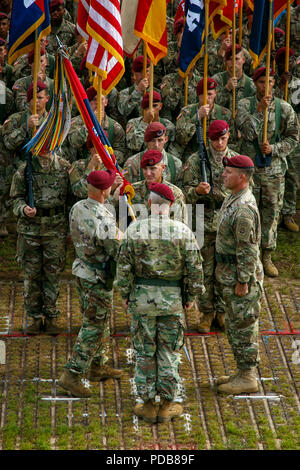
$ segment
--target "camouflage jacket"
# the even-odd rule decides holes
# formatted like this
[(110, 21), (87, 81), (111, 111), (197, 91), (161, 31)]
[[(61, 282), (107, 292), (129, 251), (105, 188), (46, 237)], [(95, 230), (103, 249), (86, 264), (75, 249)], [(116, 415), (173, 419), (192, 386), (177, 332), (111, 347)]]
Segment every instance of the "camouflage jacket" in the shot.
[(104, 282), (108, 268), (107, 261), (111, 258), (116, 261), (119, 247), (120, 232), (116, 226), (114, 218), (104, 205), (90, 198), (79, 201), (72, 207), (69, 217), (70, 232), (75, 249), (76, 257), (72, 266), (72, 274), (78, 277), (85, 279), (90, 282), (95, 283), (99, 280)]
[[(209, 67), (208, 65), (210, 76), (223, 72), (226, 68), (225, 58), (218, 53), (221, 46), (221, 40), (216, 40), (210, 48), (209, 53)], [(253, 74), (252, 59), (247, 49), (243, 48), (244, 54), (245, 56), (244, 71), (250, 78)]]
[[(10, 193), (13, 203), (13, 213), (18, 219), (17, 229), (19, 233), (35, 236), (52, 236), (56, 234), (58, 229), (63, 227), (66, 232), (67, 230), (66, 206), (68, 205), (71, 190), (68, 171), (71, 165), (68, 162), (55, 154), (50, 166), (46, 168), (42, 167), (39, 161), (39, 157), (32, 157), (32, 163), (33, 183), (34, 205), (38, 211), (36, 216), (32, 218), (27, 217), (23, 211), (25, 206), (28, 205), (27, 200), (25, 178), (25, 173), (26, 163), (22, 164), (16, 172), (13, 177)], [(62, 209), (51, 215), (39, 215), (39, 210), (46, 210), (55, 209), (58, 208)]]
[(192, 154), (187, 161), (183, 171), (183, 189), (186, 199), (187, 204), (204, 204), (204, 228), (205, 232), (216, 232), (217, 226), (217, 222), (219, 211), (224, 199), (229, 193), (224, 186), (222, 176), (224, 169), (222, 162), (224, 156), (230, 158), (238, 153), (227, 147), (225, 152), (217, 152), (209, 145), (207, 152), (210, 168), (206, 165), (207, 180), (212, 186), (211, 192), (207, 195), (200, 195), (196, 193), (196, 188), (201, 181), (203, 181), (201, 166), (201, 162), (199, 157), (199, 153)]
[(261, 236), (260, 218), (255, 198), (250, 189), (246, 188), (236, 194), (232, 194), (225, 199), (220, 211), (217, 231), (216, 244), (216, 250), (217, 254), (225, 256), (232, 257), (231, 262), (217, 262), (216, 273), (216, 280), (222, 284), (232, 286), (238, 281), (242, 283), (261, 282), (263, 280), (259, 249)]
[(58, 48), (58, 43), (56, 37), (57, 35), (64, 46), (69, 47), (76, 43), (76, 39), (74, 31), (75, 31), (75, 25), (63, 18), (62, 23), (57, 26), (51, 25), (51, 33), (47, 37), (48, 43), (47, 48), (47, 52), (55, 56)]
[[(288, 93), (287, 100), (290, 105), (291, 103), (291, 105), (297, 114), (299, 121), (300, 109), (300, 78), (293, 76), (292, 75), (288, 83)], [(278, 75), (275, 77), (275, 81), (276, 85), (274, 89), (274, 96), (279, 97), (277, 98), (284, 99), (285, 97), (285, 87), (280, 87), (279, 84), (280, 78)]]
[[(120, 124), (105, 114), (101, 123), (103, 130), (107, 132), (109, 141), (114, 151), (115, 156), (119, 165), (122, 165), (124, 161), (126, 153), (125, 140), (125, 132)], [(88, 131), (82, 120), (81, 114), (73, 119), (72, 120), (71, 128), (67, 137), (67, 146), (72, 154), (72, 160), (78, 160), (78, 152), (82, 159), (86, 154), (86, 143), (88, 136)]]
[[(228, 90), (226, 87), (226, 85), (230, 77), (227, 71), (214, 74), (213, 78), (217, 81), (218, 85), (218, 93), (215, 100), (216, 103), (229, 109), (232, 110), (233, 92)], [(235, 99), (236, 105), (242, 99), (256, 94), (256, 87), (252, 79), (244, 73), (239, 81), (235, 90)]]
[[(163, 77), (160, 87), (164, 106), (163, 107), (161, 112), (161, 116), (165, 117), (173, 122), (176, 118), (184, 106), (185, 94), (185, 88), (184, 79), (181, 85), (178, 81), (179, 76), (178, 72), (175, 72), (170, 74)], [(188, 104), (192, 104), (198, 101), (196, 90), (197, 84), (200, 79), (200, 75), (196, 72), (194, 72), (191, 78), (188, 82)]]
[[(182, 164), (181, 160), (163, 150), (163, 163), (167, 166), (164, 170), (164, 178), (177, 186), (181, 186), (181, 181), (182, 173), (181, 175)], [(141, 160), (143, 156), (144, 152), (140, 152), (127, 159), (123, 167), (123, 174), (129, 182), (134, 183), (144, 179), (143, 173), (140, 164)]]
[[(280, 106), (280, 125), (278, 135), (274, 143), (276, 127), (275, 99), (273, 99), (268, 111), (268, 128), (267, 137), (272, 149), (271, 165), (263, 168), (258, 168), (255, 170), (269, 175), (284, 174), (287, 167), (286, 158), (295, 148), (299, 140), (299, 126), (297, 116), (291, 105), (283, 100), (279, 100)], [(236, 123), (237, 129), (242, 133), (242, 142), (241, 146), (244, 154), (250, 156), (255, 163), (255, 156), (258, 151), (257, 145), (263, 142), (264, 113), (257, 112), (256, 108), (258, 101), (256, 95), (255, 97), (242, 99), (238, 104), (236, 119)]]
[[(143, 110), (141, 106), (142, 100), (144, 95), (138, 91), (136, 83), (133, 84), (133, 85), (120, 91), (118, 97), (117, 107), (121, 115), (125, 117), (127, 122), (131, 119), (141, 117), (143, 113)], [(160, 92), (159, 89), (154, 88), (155, 91)]]
[[(31, 68), (29, 64), (28, 63), (28, 55), (26, 54), (17, 59), (14, 63), (13, 66), (13, 74), (14, 82), (21, 78), (31, 75)], [(46, 56), (48, 61), (48, 63), (46, 67), (46, 74), (49, 78), (54, 79), (55, 67), (55, 56), (46, 52)]]
[(9, 89), (11, 89), (13, 85), (14, 81), (13, 76), (13, 67), (10, 65), (6, 63), (7, 64), (2, 65), (2, 69), (0, 73), (0, 80), (4, 81), (4, 82)]
[[(27, 101), (27, 91), (29, 87), (33, 80), (32, 76), (31, 75), (24, 77), (17, 80), (14, 84), (12, 88), (13, 92), (14, 92), (15, 104), (18, 111), (24, 111), (25, 109), (29, 109), (29, 104)], [(47, 85), (49, 96), (49, 100), (46, 106), (47, 111), (51, 110), (50, 109), (52, 104), (52, 100), (54, 92), (54, 81), (50, 78), (46, 76), (45, 82)]]
[[(151, 215), (150, 217), (131, 224), (127, 230), (122, 241), (117, 267), (117, 275), (115, 283), (116, 288), (124, 299), (129, 298), (130, 303), (134, 304), (136, 299), (143, 300), (143, 310), (139, 313), (150, 316), (171, 315), (183, 313), (180, 287), (170, 286), (135, 285), (135, 277), (163, 280), (182, 280), (186, 282), (185, 287), (188, 301), (193, 301), (195, 297), (202, 294), (205, 290), (203, 282), (202, 260), (197, 243), (191, 230), (184, 224), (171, 220), (167, 215)], [(167, 232), (166, 240), (160, 235)]]
[[(176, 121), (176, 141), (181, 147), (181, 155), (180, 157), (184, 162), (192, 153), (196, 152), (199, 148), (197, 141), (196, 128), (198, 121), (197, 112), (198, 106), (196, 103), (183, 108)], [(214, 120), (219, 119), (227, 121), (229, 124), (231, 135), (229, 143), (232, 148), (231, 142), (235, 143), (233, 137), (235, 133), (234, 128), (234, 123), (232, 117), (231, 111), (228, 109), (216, 104), (215, 103), (208, 116), (206, 128), (207, 128), (206, 138), (206, 142), (208, 142), (208, 130), (210, 123)], [(172, 146), (169, 151), (173, 150)], [(203, 127), (203, 119), (201, 123)], [(175, 156), (178, 156), (177, 152)]]
[[(92, 157), (91, 154), (88, 158), (75, 161), (72, 165), (70, 171), (69, 169), (69, 174), (72, 191), (74, 195), (81, 199), (88, 198), (87, 183), (87, 178), (89, 174), (92, 170), (87, 167)], [(104, 165), (101, 165), (100, 169), (104, 169)]]
[[(145, 122), (142, 117), (132, 119), (127, 123), (126, 132), (126, 147), (131, 151), (131, 155), (139, 152), (143, 150), (147, 150), (147, 147), (144, 138), (145, 131), (149, 123)], [(165, 148), (167, 152), (169, 144), (175, 140), (175, 126), (172, 122), (167, 119), (163, 118), (159, 118), (159, 121), (165, 126), (167, 130), (166, 134), (168, 135), (168, 141)]]
[(0, 80), (0, 125), (2, 125), (6, 119), (8, 117), (15, 112), (15, 104), (13, 92), (8, 88), (4, 82), (4, 81)]

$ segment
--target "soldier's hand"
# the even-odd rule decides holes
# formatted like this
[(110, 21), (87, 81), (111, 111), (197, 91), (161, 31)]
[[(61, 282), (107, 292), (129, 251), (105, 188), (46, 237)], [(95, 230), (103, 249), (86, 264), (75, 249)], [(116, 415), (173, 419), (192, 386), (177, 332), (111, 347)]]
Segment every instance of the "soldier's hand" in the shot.
[(75, 52), (75, 54), (73, 54), (77, 57), (80, 57), (85, 55), (87, 51), (87, 49), (88, 43), (85, 41), (81, 43), (80, 44)]
[(91, 159), (88, 165), (88, 169), (95, 170), (100, 168), (102, 163), (102, 159), (101, 158), (98, 154), (94, 154)]
[(112, 191), (113, 191), (118, 187), (120, 187), (121, 188), (123, 184), (123, 179), (120, 174), (117, 173), (113, 184), (112, 187)]
[(149, 82), (147, 78), (143, 78), (143, 80), (142, 78), (137, 86), (138, 91), (141, 93), (142, 93), (147, 90), (147, 89), (149, 86)]
[(186, 311), (187, 310), (191, 310), (192, 306), (193, 308), (194, 302), (188, 302), (190, 301), (186, 302), (184, 307)]
[(226, 52), (229, 47), (230, 47), (232, 43), (232, 39), (230, 37), (226, 37), (222, 40), (221, 45), (221, 47), (220, 52), (221, 50), (221, 55), (223, 55), (222, 53)]
[(235, 288), (235, 294), (240, 297), (241, 297), (245, 296), (248, 292), (248, 283), (242, 284), (237, 281)]
[(37, 127), (39, 124), (39, 116), (38, 114), (34, 114), (32, 115), (28, 118), (27, 125), (28, 123), (28, 128), (30, 128)]
[(284, 71), (280, 78), (279, 86), (285, 86), (286, 83), (291, 79), (291, 75), (290, 72), (286, 71), (285, 73)]
[(272, 153), (272, 148), (268, 141), (265, 141), (267, 142), (261, 144), (260, 147), (261, 151), (264, 155), (268, 155)]
[(231, 90), (234, 90), (232, 89), (237, 87), (237, 83), (238, 81), (236, 77), (231, 77), (228, 81), (226, 85), (226, 87), (229, 91), (233, 91)]
[(35, 217), (36, 213), (37, 213), (37, 209), (36, 208), (32, 208), (29, 206), (25, 206), (23, 210), (24, 214), (28, 217), (31, 218)]
[(127, 311), (129, 306), (129, 300), (127, 299), (122, 299), (122, 304), (123, 308)]
[(201, 118), (208, 117), (210, 110), (210, 105), (208, 104), (204, 105), (202, 105), (199, 110), (199, 117)]
[(262, 112), (270, 106), (272, 99), (272, 95), (270, 95), (262, 98), (260, 102), (258, 104), (256, 109), (258, 110), (256, 111)]
[(196, 188), (196, 193), (200, 195), (209, 194), (210, 190), (210, 184), (206, 182), (200, 182)]
[(153, 108), (149, 108), (145, 111), (144, 116), (144, 118), (143, 118), (145, 122), (149, 123), (153, 122), (155, 116), (154, 115), (154, 110)]

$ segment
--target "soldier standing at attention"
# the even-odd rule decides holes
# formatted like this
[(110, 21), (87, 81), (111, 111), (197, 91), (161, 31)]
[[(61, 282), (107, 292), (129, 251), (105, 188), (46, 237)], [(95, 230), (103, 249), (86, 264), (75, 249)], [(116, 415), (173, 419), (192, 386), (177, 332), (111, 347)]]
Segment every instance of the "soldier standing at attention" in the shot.
[[(134, 407), (134, 413), (149, 423), (165, 422), (181, 415), (183, 411), (182, 405), (174, 401), (179, 380), (178, 366), (179, 362), (179, 352), (184, 343), (183, 304), (186, 309), (190, 309), (196, 296), (202, 294), (204, 290), (202, 279), (202, 260), (196, 240), (190, 229), (185, 224), (169, 219), (170, 205), (176, 200), (170, 186), (159, 183), (152, 183), (149, 188), (149, 204), (151, 208), (151, 215), (143, 220), (134, 222), (129, 226), (122, 242), (117, 267), (115, 286), (121, 295), (123, 307), (132, 314), (131, 331), (136, 358), (135, 381), (139, 397), (145, 402)], [(186, 299), (183, 303), (181, 292), (182, 281), (186, 281)], [(155, 402), (156, 395), (160, 396), (159, 407)]]
[(70, 232), (76, 253), (76, 257), (73, 263), (72, 272), (77, 278), (77, 287), (83, 319), (82, 325), (75, 343), (71, 357), (64, 366), (64, 371), (57, 384), (76, 397), (88, 398), (92, 393), (81, 383), (81, 379), (86, 373), (89, 380), (97, 382), (109, 378), (119, 378), (122, 374), (121, 370), (114, 369), (105, 364), (107, 360), (108, 344), (110, 334), (109, 325), (112, 303), (113, 264), (116, 260), (119, 247), (120, 232), (117, 227), (114, 219), (104, 203), (110, 195), (111, 187), (115, 180), (116, 172), (112, 170), (105, 171), (95, 170), (90, 173), (87, 180), (88, 184), (88, 198), (77, 202), (70, 211)]
[(255, 372), (259, 361), (258, 338), (258, 319), (260, 311), (260, 301), (262, 290), (263, 272), (261, 264), (259, 251), (261, 231), (259, 214), (255, 198), (249, 188), (249, 181), (254, 172), (254, 164), (248, 156), (237, 155), (230, 158), (225, 157), (223, 161), (225, 168), (223, 173), (224, 185), (232, 193), (224, 201), (220, 211), (216, 239), (216, 279), (219, 284), (225, 304), (225, 316), (226, 332), (238, 369), (236, 375), (220, 377), (217, 381), (218, 391), (230, 394), (249, 393), (258, 391), (258, 387)]

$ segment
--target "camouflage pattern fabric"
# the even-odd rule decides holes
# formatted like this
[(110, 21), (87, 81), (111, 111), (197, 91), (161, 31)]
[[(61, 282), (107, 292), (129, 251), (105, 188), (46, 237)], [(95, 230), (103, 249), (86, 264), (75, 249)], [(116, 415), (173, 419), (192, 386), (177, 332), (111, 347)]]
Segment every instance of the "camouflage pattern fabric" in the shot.
[(2, 80), (11, 91), (14, 82), (13, 75), (13, 67), (7, 63), (2, 65), (2, 69), (0, 73), (0, 80)]
[[(283, 100), (280, 100), (281, 117), (279, 130), (280, 138), (275, 143), (271, 144), (272, 150), (272, 156), (270, 165), (263, 168), (255, 168), (253, 193), (257, 199), (261, 217), (262, 231), (262, 248), (268, 250), (274, 250), (276, 247), (277, 227), (279, 215), (283, 205), (284, 183), (284, 177), (287, 167), (287, 161), (286, 157), (294, 151), (299, 141), (299, 126), (296, 114), (291, 105)], [(244, 154), (249, 156), (255, 163), (256, 150), (255, 143), (256, 139), (259, 145), (262, 141), (263, 137), (264, 114), (257, 111), (256, 108), (258, 101), (255, 97), (255, 110), (251, 115), (251, 98), (245, 98), (238, 103), (236, 122), (237, 129), (239, 129), (242, 135), (242, 142), (241, 146)], [(268, 128), (267, 137), (269, 142), (272, 142), (276, 127), (275, 100), (273, 100), (269, 108), (268, 117)]]
[[(26, 109), (30, 110), (29, 109), (29, 104), (27, 101), (27, 91), (29, 87), (33, 80), (32, 76), (31, 75), (24, 77), (17, 80), (14, 84), (12, 89), (14, 93), (15, 104), (17, 111), (22, 112)], [(49, 100), (46, 106), (47, 111), (49, 111), (51, 107), (52, 102), (51, 98), (54, 92), (54, 80), (46, 76), (45, 82), (47, 86), (49, 95)]]
[(138, 91), (136, 83), (132, 86), (120, 91), (118, 96), (118, 100), (117, 104), (118, 110), (123, 117), (126, 118), (126, 123), (130, 119), (137, 117), (142, 116), (142, 109), (141, 104), (142, 102), (143, 94)]
[[(218, 93), (215, 100), (216, 103), (228, 109), (232, 110), (233, 98), (233, 92), (228, 90), (226, 87), (226, 85), (230, 77), (229, 73), (225, 71), (214, 75), (212, 78), (216, 80), (218, 84)], [(235, 89), (235, 101), (237, 105), (240, 100), (247, 97), (252, 96), (256, 94), (256, 87), (252, 79), (243, 73), (242, 77), (238, 81), (237, 87)]]
[(65, 367), (75, 373), (85, 374), (93, 361), (98, 365), (104, 364), (107, 359), (108, 342), (110, 334), (109, 327), (109, 321), (112, 303), (112, 290), (104, 287), (108, 274), (108, 262), (110, 258), (116, 260), (119, 247), (120, 233), (111, 214), (104, 205), (92, 199), (88, 198), (78, 202), (72, 208), (70, 212), (70, 231), (76, 254), (71, 273), (76, 276), (82, 314), (83, 322), (74, 347), (72, 356)]
[[(84, 199), (88, 197), (87, 182), (87, 178), (89, 174), (92, 170), (87, 167), (92, 158), (91, 154), (88, 158), (76, 161), (72, 165), (69, 171), (69, 175), (72, 191), (74, 195), (81, 199)], [(103, 164), (99, 169), (105, 169)]]
[(5, 223), (10, 214), (11, 210), (11, 206), (9, 196), (10, 189), (12, 177), (14, 172), (13, 161), (10, 154), (3, 144), (2, 131), (2, 126), (0, 126), (0, 225), (1, 227), (5, 226)]
[[(14, 82), (15, 82), (21, 78), (31, 75), (31, 68), (29, 64), (28, 63), (28, 55), (26, 54), (24, 55), (19, 57), (13, 64), (13, 76)], [(55, 56), (46, 52), (46, 56), (48, 61), (48, 63), (46, 66), (46, 74), (49, 78), (54, 79), (55, 61)]]
[[(129, 311), (132, 315), (131, 330), (136, 359), (135, 379), (138, 393), (143, 400), (154, 398), (157, 393), (162, 397), (173, 400), (179, 378), (178, 371), (179, 351), (183, 344), (183, 307), (180, 287), (151, 285), (152, 279), (166, 280), (183, 279), (187, 301), (192, 301), (204, 292), (201, 258), (196, 240), (188, 227), (180, 222), (171, 220), (167, 215), (151, 215), (150, 217), (133, 223), (129, 226), (122, 241), (117, 267), (117, 274), (115, 286), (123, 298), (129, 298)], [(135, 280), (136, 276), (149, 279), (150, 285), (139, 285)]]
[(48, 43), (47, 48), (47, 52), (53, 55), (56, 55), (58, 44), (56, 37), (57, 35), (64, 46), (69, 47), (76, 43), (76, 39), (74, 31), (75, 29), (75, 25), (63, 18), (61, 25), (55, 25), (51, 24), (51, 32), (47, 37)]
[[(176, 157), (170, 154), (163, 150), (163, 157), (162, 162), (167, 166), (164, 170), (164, 176), (165, 180), (171, 182), (177, 186), (181, 188), (182, 168), (182, 162)], [(142, 170), (140, 164), (141, 160), (143, 156), (144, 152), (140, 152), (126, 160), (123, 167), (123, 174), (129, 182), (134, 183), (144, 179)], [(175, 170), (175, 179), (176, 180), (172, 181), (172, 176), (171, 171), (169, 167), (169, 162), (168, 158), (173, 159)]]
[(8, 88), (2, 80), (0, 80), (0, 124), (1, 126), (4, 122), (10, 115), (14, 113), (16, 109), (15, 104), (14, 96), (12, 91)]
[[(65, 256), (66, 238), (68, 225), (65, 213), (68, 198), (71, 193), (68, 174), (69, 166), (68, 162), (55, 155), (47, 168), (42, 167), (38, 158), (32, 159), (34, 204), (38, 211), (36, 217), (30, 218), (24, 214), (23, 210), (27, 203), (27, 197), (25, 191), (24, 173), (26, 164), (22, 164), (13, 177), (10, 193), (13, 203), (13, 211), (18, 220), (17, 225), (18, 234), (17, 261), (22, 265), (24, 272), (24, 298), (26, 314), (33, 317), (39, 317), (43, 314), (50, 317), (57, 317), (56, 302), (58, 295), (58, 273), (64, 269), (65, 263)], [(38, 212), (43, 209), (53, 210), (53, 214), (44, 215)]]
[[(134, 155), (134, 154), (142, 151), (143, 150), (147, 150), (147, 146), (144, 140), (145, 131), (149, 123), (144, 121), (142, 117), (138, 117), (140, 118), (135, 118), (128, 121), (126, 129), (126, 145), (129, 154)], [(166, 133), (169, 139), (165, 147), (165, 149), (167, 152), (170, 145), (175, 139), (175, 126), (172, 122), (167, 119), (163, 118), (159, 118), (159, 120), (167, 129)]]
[[(213, 77), (212, 76), (219, 73), (225, 71), (226, 67), (225, 57), (221, 56), (218, 52), (221, 46), (221, 41), (218, 39), (210, 46), (209, 51), (209, 63), (208, 68), (209, 72), (209, 76)], [(253, 74), (252, 59), (247, 49), (243, 48), (243, 50), (245, 57), (244, 71), (250, 78)]]
[[(216, 279), (219, 284), (225, 304), (225, 324), (229, 342), (239, 369), (246, 370), (256, 366), (259, 362), (258, 343), (258, 321), (263, 278), (263, 270), (260, 259), (259, 250), (261, 232), (260, 225), (260, 219), (255, 199), (250, 189), (247, 188), (226, 198), (220, 211), (216, 242), (216, 250), (218, 254), (235, 258), (236, 262), (217, 262), (216, 273)], [(248, 284), (249, 293), (242, 297), (238, 297), (235, 293), (235, 286), (237, 281)]]

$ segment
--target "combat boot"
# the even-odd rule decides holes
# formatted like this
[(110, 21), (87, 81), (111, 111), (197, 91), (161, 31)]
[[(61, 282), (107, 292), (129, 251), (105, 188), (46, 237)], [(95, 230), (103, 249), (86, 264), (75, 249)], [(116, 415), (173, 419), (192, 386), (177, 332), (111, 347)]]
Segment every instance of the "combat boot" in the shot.
[(92, 392), (86, 387), (85, 387), (81, 381), (81, 375), (72, 373), (70, 370), (65, 369), (58, 381), (57, 384), (65, 390), (75, 397), (82, 398), (88, 398), (92, 396)]
[(214, 312), (209, 312), (211, 313), (203, 314), (199, 324), (197, 328), (200, 334), (201, 333), (209, 333), (210, 331), (211, 325), (214, 318)]
[(138, 404), (134, 407), (133, 411), (135, 415), (143, 419), (147, 422), (151, 423), (155, 423), (157, 422), (157, 418), (158, 406), (153, 399), (145, 401), (143, 404)]
[(30, 335), (39, 335), (43, 330), (43, 322), (42, 318), (34, 318), (32, 324), (25, 329), (24, 328), (24, 333)]
[(105, 365), (99, 366), (92, 363), (88, 372), (87, 376), (88, 380), (89, 380), (93, 382), (97, 382), (111, 378), (117, 379), (121, 377), (122, 376), (124, 372), (120, 369), (116, 369), (112, 368), (107, 365)]
[(263, 257), (262, 261), (265, 274), (270, 277), (277, 277), (279, 273), (276, 267), (273, 263), (271, 257), (271, 252), (269, 251), (264, 251), (263, 253)]
[(237, 374), (237, 373), (230, 375), (226, 375), (218, 377), (216, 380), (216, 384), (217, 386), (223, 384), (227, 383), (234, 378)]
[(55, 323), (55, 319), (53, 318), (44, 317), (44, 326), (43, 331), (48, 334), (51, 335), (58, 335), (61, 331)]
[(218, 392), (226, 393), (233, 395), (243, 393), (253, 393), (258, 391), (258, 385), (255, 373), (255, 369), (251, 369), (245, 371), (239, 370), (237, 374), (231, 379), (226, 383), (224, 383), (218, 386)]
[(161, 404), (158, 411), (158, 422), (167, 422), (173, 419), (174, 418), (181, 416), (183, 412), (183, 406), (180, 404), (163, 398), (162, 400), (161, 398)]
[(0, 237), (5, 237), (9, 235), (9, 233), (5, 225), (3, 225), (0, 229)]
[(285, 227), (287, 229), (292, 232), (299, 232), (299, 227), (296, 223), (291, 215), (285, 215), (283, 218), (283, 224)]
[(225, 331), (225, 313), (223, 312), (221, 313), (216, 313), (215, 322), (215, 323), (219, 329), (223, 332)]

